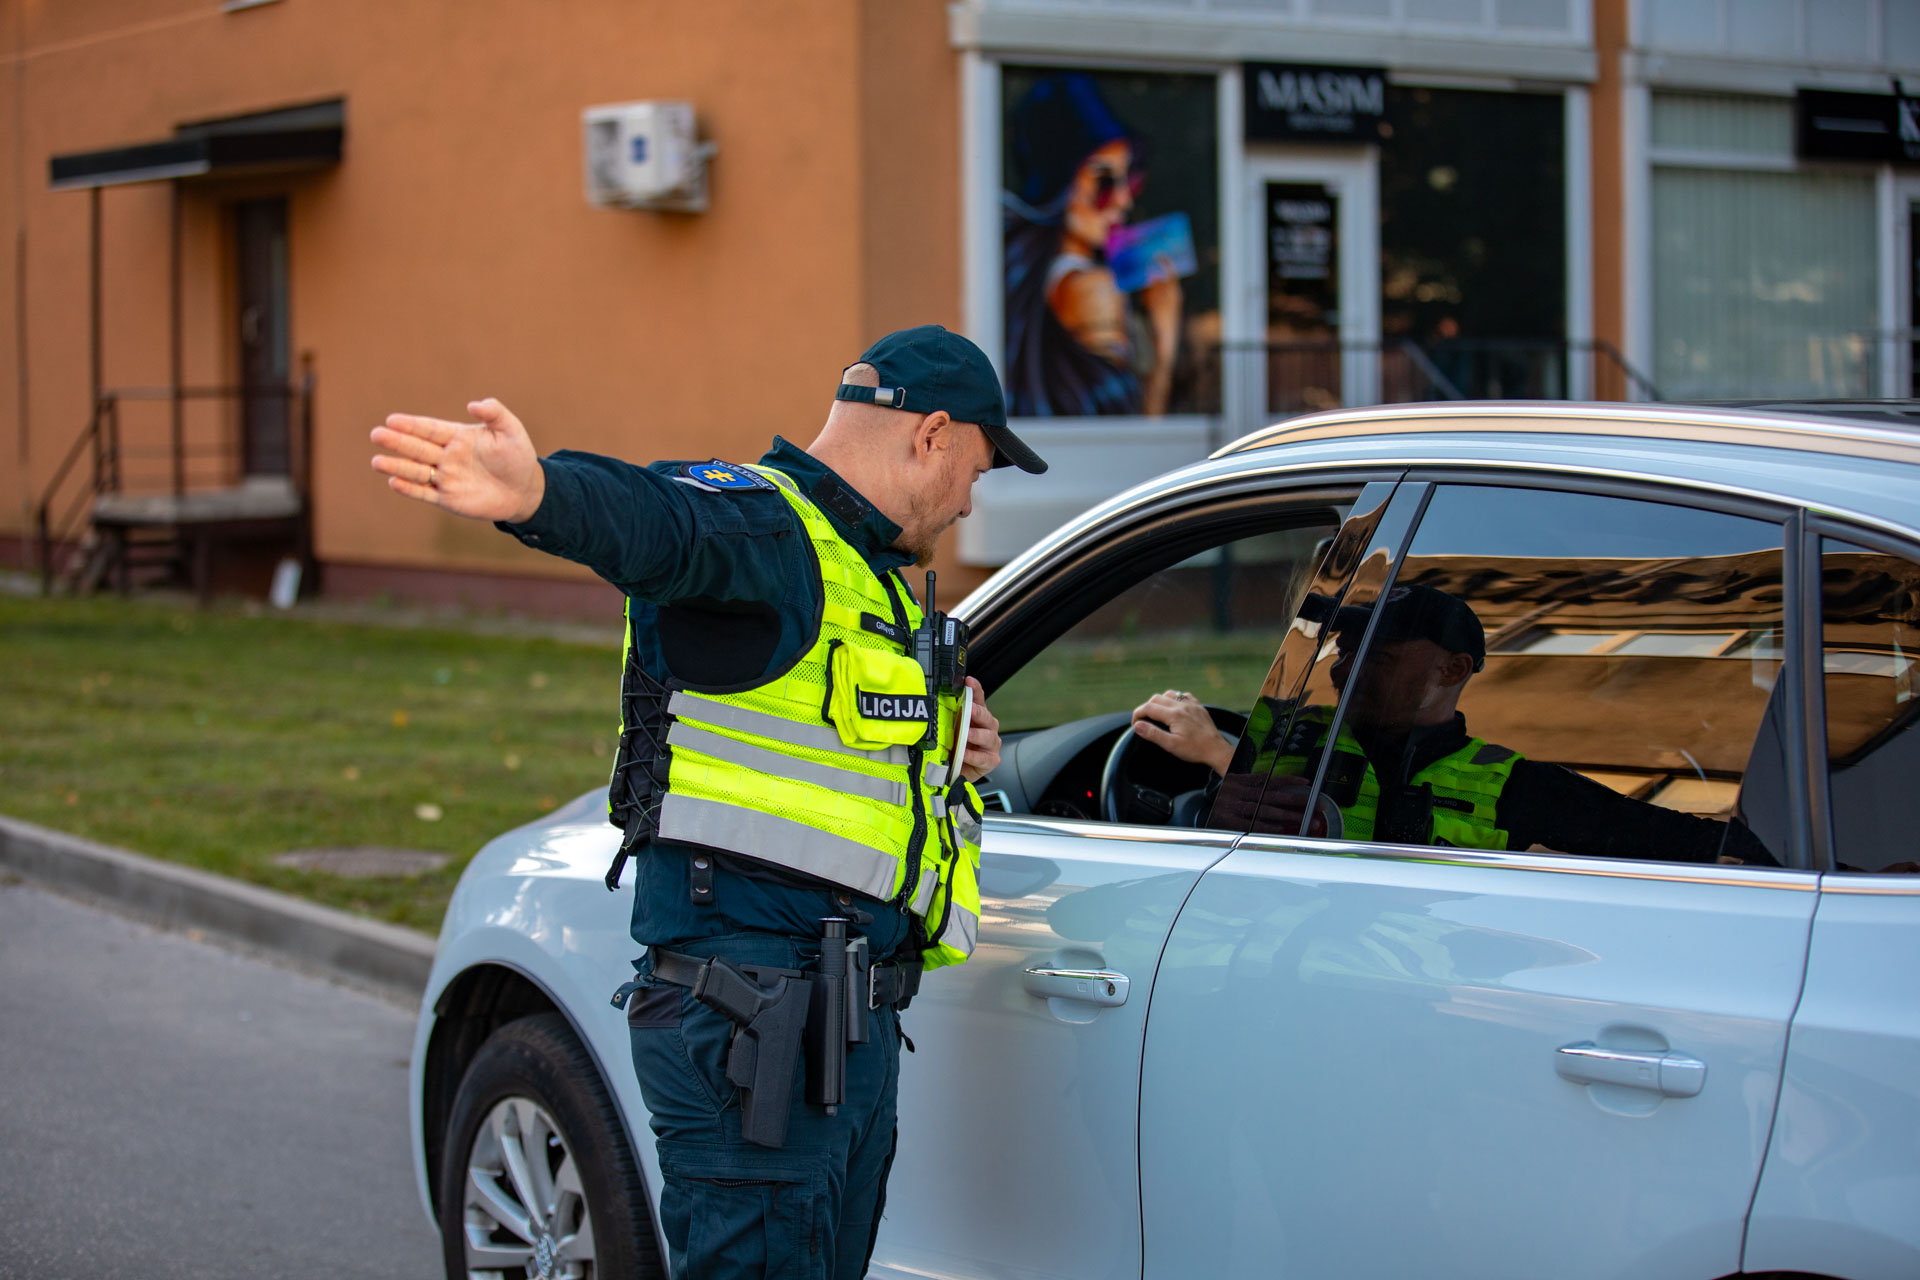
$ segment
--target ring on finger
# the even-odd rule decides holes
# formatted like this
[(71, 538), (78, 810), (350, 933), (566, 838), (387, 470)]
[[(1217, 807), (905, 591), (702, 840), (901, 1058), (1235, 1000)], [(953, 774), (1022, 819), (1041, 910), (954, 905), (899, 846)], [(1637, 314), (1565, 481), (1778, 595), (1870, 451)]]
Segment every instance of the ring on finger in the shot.
[(429, 466), (425, 483), (430, 487), (437, 487), (437, 467), (433, 466)]

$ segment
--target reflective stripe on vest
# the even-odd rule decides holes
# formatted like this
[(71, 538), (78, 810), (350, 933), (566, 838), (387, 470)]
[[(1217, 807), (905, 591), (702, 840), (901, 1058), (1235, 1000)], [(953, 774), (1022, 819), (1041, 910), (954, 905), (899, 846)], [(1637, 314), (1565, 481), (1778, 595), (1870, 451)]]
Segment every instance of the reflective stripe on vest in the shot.
[(779, 856), (763, 858), (882, 899), (892, 896), (898, 860), (863, 843), (819, 830), (808, 825), (740, 806), (670, 792), (663, 799), (660, 814), (660, 837), (734, 851), (779, 850)]
[(819, 723), (807, 724), (680, 691), (671, 695), (668, 708), (670, 715), (677, 717), (692, 714), (711, 724), (822, 751), (830, 751), (889, 765), (905, 765), (908, 761), (907, 747), (891, 747), (878, 751), (862, 750), (845, 745), (832, 727)]
[(833, 790), (863, 796), (887, 805), (908, 805), (910, 797), (905, 783), (789, 757), (769, 748), (759, 746), (698, 727), (684, 720), (671, 724), (667, 738), (670, 747), (694, 752), (747, 768), (767, 772), (779, 772), (784, 776)]

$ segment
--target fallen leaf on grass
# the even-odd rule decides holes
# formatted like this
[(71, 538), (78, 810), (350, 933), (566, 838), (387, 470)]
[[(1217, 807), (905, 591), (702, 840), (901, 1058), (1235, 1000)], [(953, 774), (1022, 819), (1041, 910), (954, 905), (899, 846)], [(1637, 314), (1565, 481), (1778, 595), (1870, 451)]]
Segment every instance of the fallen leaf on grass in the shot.
[(438, 821), (443, 817), (443, 812), (440, 806), (430, 803), (423, 803), (416, 806), (414, 810), (415, 815), (418, 819), (431, 822)]
[(503, 763), (506, 769), (510, 771), (517, 770), (521, 767), (522, 762), (519, 755), (512, 753), (508, 753), (504, 758)]
[(357, 765), (350, 764), (342, 770), (342, 777), (348, 781), (355, 781), (359, 779), (360, 775), (360, 771)]
[(529, 687), (536, 690), (546, 688), (549, 679), (546, 673), (535, 671), (528, 678)]
[(397, 729), (403, 729), (407, 727), (408, 721), (408, 715), (406, 711), (402, 710), (395, 710), (392, 714), (392, 724)]

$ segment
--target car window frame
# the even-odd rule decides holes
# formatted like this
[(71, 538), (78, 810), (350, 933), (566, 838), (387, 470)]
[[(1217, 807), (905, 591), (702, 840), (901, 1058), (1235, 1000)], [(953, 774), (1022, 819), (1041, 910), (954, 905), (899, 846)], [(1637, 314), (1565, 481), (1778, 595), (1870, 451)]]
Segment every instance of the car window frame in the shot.
[[(1497, 486), (1660, 503), (1766, 522), (1781, 533), (1784, 641), (1781, 679), (1788, 683), (1783, 695), (1782, 745), (1787, 786), (1787, 845), (1778, 868), (1715, 867), (1714, 871), (1740, 873), (1728, 879), (1745, 880), (1754, 874), (1819, 873), (1826, 865), (1816, 838), (1815, 809), (1829, 828), (1824, 848), (1830, 854), (1832, 840), (1825, 793), (1824, 703), (1812, 714), (1820, 688), (1809, 674), (1821, 661), (1818, 638), (1819, 575), (1808, 549), (1818, 550), (1805, 508), (1775, 500), (1733, 493), (1686, 481), (1622, 476), (1577, 468), (1505, 468), (1481, 464), (1459, 467), (1426, 465), (1408, 468), (1394, 499), (1419, 503), (1389, 564), (1382, 594), (1392, 589), (1433, 498), (1445, 486)], [(1685, 866), (1705, 871), (1705, 864), (1670, 863), (1649, 859), (1598, 859), (1567, 854), (1447, 849), (1448, 861), (1460, 855), (1523, 865), (1616, 863), (1641, 867)], [(1436, 847), (1375, 841), (1330, 841), (1302, 834), (1282, 838), (1299, 840), (1302, 851), (1324, 846), (1330, 856), (1363, 847), (1373, 857), (1433, 860)], [(1322, 752), (1307, 799), (1308, 813), (1318, 803), (1331, 754)], [(1355, 663), (1364, 664), (1373, 646), (1373, 619), (1369, 620)], [(1344, 723), (1348, 696), (1343, 691), (1333, 724)], [(1816, 746), (1819, 772), (1817, 788), (1813, 772)]]
[[(1920, 564), (1920, 545), (1884, 530), (1814, 513), (1804, 513), (1801, 553), (1806, 570), (1797, 601), (1809, 641), (1801, 660), (1807, 730), (1804, 736), (1805, 784), (1810, 793), (1810, 819), (1813, 856), (1811, 867), (1825, 875), (1843, 876), (1848, 883), (1860, 882), (1881, 873), (1840, 871), (1837, 862), (1837, 843), (1832, 816), (1825, 694), (1822, 543), (1827, 540), (1843, 541)], [(1897, 877), (1900, 887), (1911, 892), (1910, 877)]]
[[(1348, 508), (1372, 482), (1398, 483), (1398, 468), (1385, 473), (1375, 469), (1286, 477), (1232, 477), (1215, 486), (1180, 491), (1172, 501), (1155, 501), (1156, 495), (1113, 517), (1128, 526), (1096, 541), (1083, 541), (1044, 566), (1013, 596), (991, 600), (982, 618), (969, 615), (969, 673), (978, 677), (989, 700), (1002, 683), (1083, 618), (1147, 575), (1131, 571), (1142, 551), (1204, 538), (1210, 527), (1229, 529), (1263, 507), (1323, 505), (1328, 508)], [(1207, 549), (1196, 542), (1189, 554)], [(1235, 540), (1224, 536), (1211, 546)]]
[[(1094, 610), (1157, 570), (1137, 570), (1143, 549), (1162, 556), (1170, 545), (1180, 549), (1173, 560), (1244, 536), (1249, 513), (1274, 508), (1346, 510), (1335, 530), (1345, 529), (1370, 486), (1384, 486), (1377, 508), (1384, 512), (1398, 488), (1403, 467), (1363, 466), (1274, 470), (1225, 475), (1211, 482), (1144, 494), (1137, 505), (1113, 514), (1099, 529), (1077, 539), (1040, 564), (1016, 594), (988, 599), (977, 620), (968, 610), (970, 673), (980, 677), (989, 705), (998, 687)], [(1026, 812), (1012, 813), (989, 807), (988, 821), (1040, 825), (1087, 834), (1156, 832), (1156, 838), (1236, 838), (1245, 833), (1229, 827), (1156, 827)], [(1259, 692), (1256, 687), (1242, 693), (1249, 700)]]

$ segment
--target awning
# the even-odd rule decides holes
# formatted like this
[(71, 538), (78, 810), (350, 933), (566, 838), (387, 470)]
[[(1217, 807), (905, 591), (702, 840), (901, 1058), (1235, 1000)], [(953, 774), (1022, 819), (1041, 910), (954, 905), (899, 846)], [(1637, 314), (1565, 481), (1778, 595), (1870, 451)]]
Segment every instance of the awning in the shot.
[(79, 189), (159, 180), (285, 172), (326, 167), (340, 162), (344, 143), (345, 99), (337, 98), (323, 102), (181, 125), (169, 139), (51, 157), (50, 184), (53, 189)]

